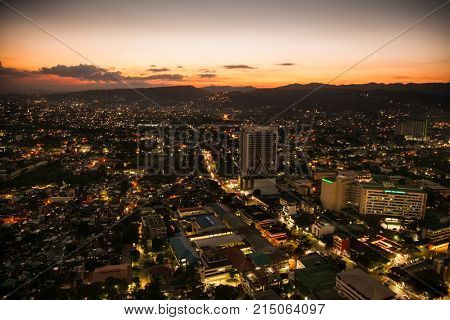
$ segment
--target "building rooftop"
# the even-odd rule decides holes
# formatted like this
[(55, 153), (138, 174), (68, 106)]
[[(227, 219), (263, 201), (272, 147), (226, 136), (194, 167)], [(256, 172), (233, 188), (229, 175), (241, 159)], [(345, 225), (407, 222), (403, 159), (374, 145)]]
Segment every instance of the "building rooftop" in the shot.
[(254, 269), (254, 267), (252, 263), (239, 248), (239, 247), (234, 246), (236, 247), (228, 247), (224, 249), (224, 251), (228, 258), (231, 262), (234, 268), (235, 267), (238, 271), (239, 272), (246, 272)]
[(385, 193), (399, 194), (403, 194), (408, 192), (421, 193), (425, 193), (427, 192), (423, 190), (417, 186), (413, 185), (395, 185), (389, 186), (385, 184), (375, 183), (363, 183), (361, 188), (367, 189), (384, 190)]
[(255, 294), (254, 297), (255, 300), (280, 300), (281, 298), (272, 290), (269, 290), (261, 292)]
[(299, 282), (311, 292), (317, 292), (321, 290), (330, 289), (335, 286), (337, 272), (336, 272), (331, 264), (327, 263), (314, 266), (312, 266), (302, 269), (295, 270), (295, 279)]
[(200, 259), (197, 253), (190, 243), (188, 239), (184, 236), (177, 236), (175, 237), (169, 238), (169, 242), (178, 260), (185, 260), (190, 264), (196, 264), (199, 259)]
[(299, 260), (304, 267), (305, 268), (313, 267), (321, 265), (328, 263), (327, 262), (322, 256), (317, 253), (313, 253), (309, 254), (300, 258)]
[(368, 299), (373, 300), (380, 300), (391, 299), (395, 297), (395, 293), (385, 286), (376, 280), (366, 273), (361, 270), (356, 268), (350, 271), (346, 271), (338, 274), (337, 277), (355, 289), (364, 296)]
[(116, 265), (108, 265), (100, 267), (95, 268), (94, 272), (97, 273), (102, 273), (117, 272), (122, 270), (126, 270), (131, 266), (128, 264), (120, 264)]
[(197, 224), (201, 229), (205, 229), (215, 227), (225, 227), (224, 223), (219, 219), (215, 216), (211, 214), (207, 214), (205, 215), (199, 215), (194, 217), (194, 219)]
[(198, 248), (211, 247), (219, 247), (226, 246), (232, 244), (236, 244), (241, 243), (243, 242), (243, 238), (239, 235), (235, 234), (227, 234), (229, 235), (225, 235), (210, 237), (206, 238), (192, 241)]

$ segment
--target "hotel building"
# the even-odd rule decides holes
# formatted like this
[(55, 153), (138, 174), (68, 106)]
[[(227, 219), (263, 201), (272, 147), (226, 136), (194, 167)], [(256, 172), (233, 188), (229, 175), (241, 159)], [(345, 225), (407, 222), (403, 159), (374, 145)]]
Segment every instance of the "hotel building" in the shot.
[(427, 193), (418, 188), (400, 187), (396, 187), (392, 185), (368, 184), (370, 185), (363, 185), (360, 194), (360, 201), (359, 212), (364, 215), (377, 215), (394, 218), (410, 220), (422, 220), (425, 214), (427, 195)]

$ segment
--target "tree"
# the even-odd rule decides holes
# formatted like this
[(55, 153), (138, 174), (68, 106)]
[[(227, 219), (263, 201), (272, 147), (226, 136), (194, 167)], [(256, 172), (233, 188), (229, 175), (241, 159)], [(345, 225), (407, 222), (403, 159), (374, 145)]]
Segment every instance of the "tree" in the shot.
[(159, 237), (152, 239), (152, 248), (154, 252), (160, 252), (162, 249), (165, 242), (164, 239), (158, 238)]
[(160, 253), (160, 254), (157, 255), (156, 259), (156, 263), (159, 264), (164, 264), (165, 260), (165, 259), (164, 255)]
[(160, 280), (158, 277), (154, 277), (151, 282), (151, 283), (146, 285), (145, 289), (137, 290), (134, 294), (134, 298), (138, 300), (164, 300), (165, 296), (162, 294), (160, 284)]
[(131, 185), (129, 181), (125, 180), (123, 180), (120, 184), (120, 191), (122, 195), (126, 193), (127, 192)]
[(131, 255), (133, 263), (134, 262), (138, 262), (140, 258), (140, 252), (137, 250), (135, 249), (131, 251)]
[(90, 272), (94, 271), (97, 266), (99, 265), (97, 261), (95, 259), (91, 258), (89, 259), (85, 262), (85, 269)]
[(231, 280), (234, 281), (236, 276), (238, 273), (238, 271), (234, 268), (229, 271), (229, 275)]
[(135, 278), (134, 276), (132, 280), (134, 284), (135, 283), (137, 287), (139, 287), (141, 282), (139, 277), (135, 276)]
[(254, 197), (258, 197), (262, 195), (260, 194), (262, 194), (260, 189), (255, 189), (252, 194)]
[(122, 244), (130, 244), (138, 242), (139, 238), (139, 235), (138, 230), (139, 226), (137, 224), (133, 223), (129, 223), (125, 225), (124, 225), (122, 233)]
[(241, 287), (240, 286), (236, 287), (224, 285), (220, 285), (213, 288), (213, 299), (218, 300), (235, 300), (239, 298), (242, 294), (243, 292)]

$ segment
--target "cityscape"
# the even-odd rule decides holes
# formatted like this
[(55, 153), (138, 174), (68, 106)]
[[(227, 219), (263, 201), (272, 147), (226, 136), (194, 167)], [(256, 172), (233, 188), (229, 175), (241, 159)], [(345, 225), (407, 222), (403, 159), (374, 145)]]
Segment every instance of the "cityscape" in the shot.
[[(0, 0), (1, 36), (7, 45), (0, 48), (0, 295), (2, 299), (39, 300), (449, 300), (450, 174), (450, 83), (448, 2), (431, 1), (423, 16), (435, 8), (435, 37), (444, 29), (440, 44), (423, 50), (430, 57), (415, 53), (414, 58), (436, 61), (425, 68), (405, 68), (404, 78), (395, 80), (392, 74), (374, 64), (356, 77), (339, 80), (305, 66), (305, 73), (294, 69), (310, 57), (291, 57), (263, 64), (272, 54), (255, 56), (254, 63), (214, 62), (226, 54), (222, 51), (198, 68), (190, 60), (196, 51), (168, 53), (166, 58), (155, 49), (154, 60), (146, 62), (147, 74), (138, 74), (139, 60), (129, 61), (129, 69), (109, 61), (119, 52), (106, 53), (100, 67), (80, 53), (84, 43), (96, 50), (86, 50), (86, 57), (102, 61), (89, 37), (79, 43), (63, 28), (58, 37), (58, 25), (65, 13), (55, 20), (33, 20), (50, 14), (50, 0), (40, 5)], [(25, 23), (61, 48), (53, 50), (42, 42), (42, 57), (32, 51), (18, 55), (12, 33), (21, 32), (30, 48), (36, 48), (31, 31), (14, 29), (17, 23)], [(79, 59), (56, 60), (58, 49)], [(204, 23), (218, 28), (224, 21), (211, 22), (207, 16)], [(88, 17), (89, 5), (80, 4), (80, 11)], [(402, 62), (398, 63), (391, 73), (399, 76)], [(408, 10), (415, 13), (425, 4), (418, 4)], [(400, 61), (395, 49), (389, 59)], [(106, 10), (102, 0), (94, 10)], [(152, 10), (165, 12), (157, 3)], [(215, 4), (217, 10), (232, 7)], [(173, 31), (183, 27), (173, 22)], [(253, 50), (241, 43), (242, 51)], [(209, 51), (203, 45), (194, 50)], [(157, 29), (158, 17), (151, 27)]]

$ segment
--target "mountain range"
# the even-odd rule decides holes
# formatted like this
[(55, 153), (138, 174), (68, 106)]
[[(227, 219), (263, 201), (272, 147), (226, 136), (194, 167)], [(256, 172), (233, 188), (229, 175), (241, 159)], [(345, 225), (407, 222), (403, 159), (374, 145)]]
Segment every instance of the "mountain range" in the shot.
[(221, 106), (228, 107), (240, 107), (279, 106), (284, 107), (294, 104), (307, 107), (319, 107), (331, 110), (381, 108), (392, 106), (406, 106), (431, 107), (436, 106), (447, 111), (450, 104), (450, 83), (396, 84), (381, 84), (375, 83), (344, 85), (333, 85), (314, 83), (308, 84), (290, 84), (282, 87), (260, 89), (252, 87), (213, 86), (202, 88), (198, 88), (191, 86), (181, 86), (127, 89), (94, 90), (64, 93), (40, 94), (50, 100), (56, 101), (60, 99), (73, 98), (85, 99), (87, 101), (100, 101), (104, 103), (110, 101), (141, 101), (150, 100), (162, 105), (186, 103), (194, 101), (208, 103), (206, 98), (220, 92), (228, 96), (225, 102), (221, 101)]

